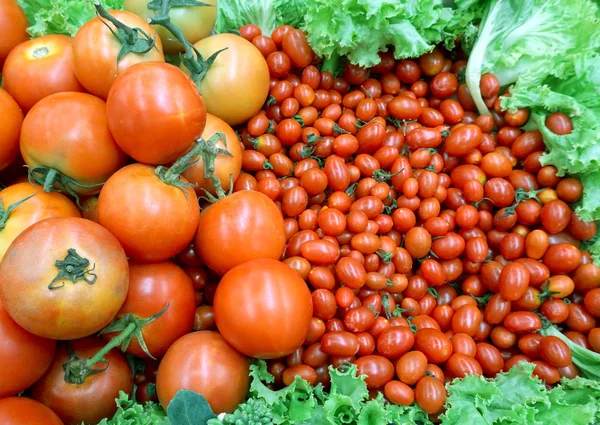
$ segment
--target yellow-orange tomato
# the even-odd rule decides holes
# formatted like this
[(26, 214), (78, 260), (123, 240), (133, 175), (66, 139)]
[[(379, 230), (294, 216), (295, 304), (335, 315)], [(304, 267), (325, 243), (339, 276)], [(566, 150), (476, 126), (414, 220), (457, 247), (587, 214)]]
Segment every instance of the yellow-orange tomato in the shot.
[(0, 170), (3, 170), (13, 163), (19, 154), (19, 138), (24, 117), (23, 113), (17, 103), (11, 95), (0, 87), (0, 115), (3, 119), (0, 119)]
[(7, 56), (12, 49), (19, 44), (29, 39), (29, 35), (26, 30), (29, 25), (28, 20), (23, 10), (19, 5), (16, 0), (0, 0), (0, 68), (1, 70)]

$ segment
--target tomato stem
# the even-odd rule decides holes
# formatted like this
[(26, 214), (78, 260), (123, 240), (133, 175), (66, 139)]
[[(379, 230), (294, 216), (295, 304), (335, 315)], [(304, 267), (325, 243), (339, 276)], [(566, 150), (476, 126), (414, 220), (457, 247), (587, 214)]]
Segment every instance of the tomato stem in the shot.
[(80, 280), (84, 280), (87, 284), (91, 285), (95, 283), (97, 279), (97, 275), (91, 272), (95, 269), (95, 263), (89, 270), (90, 261), (86, 258), (80, 256), (75, 249), (71, 248), (67, 250), (67, 254), (63, 260), (58, 260), (55, 262), (55, 266), (59, 271), (56, 277), (52, 280), (48, 286), (48, 289), (55, 290), (64, 287), (64, 283), (57, 285), (54, 283), (61, 281), (68, 280), (74, 283), (78, 282)]
[(55, 191), (60, 192), (64, 191), (74, 198), (78, 207), (85, 210), (80, 203), (79, 197), (77, 191), (74, 189), (91, 190), (98, 189), (105, 184), (103, 183), (88, 185), (81, 184), (72, 178), (52, 168), (44, 166), (32, 168), (28, 170), (28, 178), (30, 183), (39, 185), (43, 187), (44, 192), (50, 192)]
[(119, 346), (128, 338), (135, 332), (137, 325), (135, 322), (130, 322), (127, 326), (119, 335), (112, 339), (99, 351), (92, 357), (86, 360), (86, 366), (89, 368), (93, 367), (94, 365), (103, 360), (105, 355), (113, 349)]
[[(18, 207), (25, 202), (37, 194), (35, 193), (10, 205), (5, 209), (0, 201), (0, 231), (4, 229), (9, 218), (11, 213)], [(1, 202), (1, 197), (0, 200)]]

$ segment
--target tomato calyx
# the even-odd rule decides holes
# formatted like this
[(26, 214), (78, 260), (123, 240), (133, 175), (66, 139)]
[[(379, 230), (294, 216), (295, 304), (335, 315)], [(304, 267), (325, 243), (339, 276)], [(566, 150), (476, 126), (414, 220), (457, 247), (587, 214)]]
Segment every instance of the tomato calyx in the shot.
[(393, 177), (403, 172), (405, 168), (403, 168), (398, 171), (394, 173), (384, 171), (383, 169), (379, 169), (374, 171), (372, 177), (378, 182), (386, 182), (390, 180)]
[(388, 252), (381, 248), (377, 250), (376, 253), (379, 257), (385, 264), (389, 264), (392, 260), (393, 256), (393, 253)]
[(471, 204), (473, 207), (478, 208), (479, 208), (479, 206), (482, 202), (487, 201), (493, 202), (490, 198), (484, 197), (478, 201)]
[(207, 140), (199, 138), (194, 146), (190, 151), (180, 158), (169, 168), (162, 166), (158, 166), (155, 170), (155, 174), (166, 184), (180, 188), (184, 193), (189, 202), (187, 191), (184, 189), (187, 187), (194, 187), (195, 185), (190, 183), (181, 181), (181, 175), (186, 169), (199, 160), (200, 156), (204, 162), (204, 179), (211, 179), (219, 197), (224, 197), (225, 193), (223, 189), (220, 181), (214, 174), (216, 166), (215, 161), (218, 155), (233, 156), (228, 150), (216, 147), (220, 139), (226, 147), (226, 139), (223, 133), (216, 133)]
[(397, 199), (390, 195), (385, 199), (391, 204), (384, 206), (384, 214), (391, 215), (395, 209), (396, 210), (398, 208)]
[(158, 11), (157, 15), (148, 19), (149, 25), (160, 25), (169, 31), (184, 47), (185, 53), (180, 55), (181, 62), (190, 72), (190, 77), (198, 86), (204, 78), (219, 54), (228, 48), (225, 48), (217, 51), (205, 60), (199, 50), (188, 41), (182, 31), (175, 25), (170, 20), (169, 12), (172, 7), (193, 7), (197, 6), (212, 7), (212, 5), (195, 0), (153, 0), (148, 5), (148, 9)]
[(542, 285), (541, 290), (543, 291), (539, 294), (537, 296), (541, 303), (548, 299), (551, 302), (554, 297), (552, 296), (561, 293), (558, 291), (554, 291), (550, 290), (550, 280), (548, 280)]
[(271, 106), (276, 104), (276, 98), (274, 96), (270, 95), (269, 96), (266, 101), (265, 105), (267, 106)]
[(28, 200), (37, 194), (35, 193), (10, 205), (6, 208), (2, 205), (0, 197), (0, 231), (4, 229), (11, 214), (15, 209)]
[(541, 192), (546, 189), (526, 191), (522, 188), (518, 188), (515, 192), (515, 200), (514, 204), (504, 209), (505, 210), (502, 214), (501, 217), (509, 216), (515, 213), (517, 207), (521, 202), (529, 199), (533, 199), (540, 203), (541, 203), (537, 196)]
[(479, 297), (478, 297), (474, 295), (469, 291), (467, 291), (468, 295), (469, 295), (474, 299), (476, 300), (479, 306), (486, 306), (494, 294), (490, 292), (483, 296)]
[[(390, 297), (388, 293), (386, 291), (382, 297), (382, 306), (385, 315), (388, 320), (392, 318), (394, 312), (392, 308), (392, 304), (390, 302)], [(391, 283), (391, 282), (388, 278), (388, 282)]]
[(275, 168), (267, 158), (263, 163), (262, 168), (265, 170), (272, 170)]
[[(100, 3), (96, 1), (94, 4), (99, 19), (110, 31), (113, 35), (120, 43), (122, 47), (117, 56), (117, 64), (121, 61), (124, 56), (130, 53), (141, 54), (145, 54), (154, 48), (158, 49), (156, 46), (156, 40), (140, 28), (132, 28), (126, 25), (108, 13)], [(117, 29), (115, 31), (106, 21), (109, 21)]]
[(428, 287), (427, 292), (429, 294), (435, 298), (437, 300), (439, 297), (439, 295), (436, 289), (432, 287)]
[[(153, 322), (165, 313), (171, 303), (167, 303), (167, 305), (159, 312), (147, 318), (140, 318), (132, 314), (128, 314), (116, 320), (101, 331), (100, 335), (112, 332), (120, 332), (120, 334), (113, 338), (100, 350), (92, 357), (85, 359), (80, 359), (71, 349), (69, 353), (69, 360), (63, 364), (64, 376), (65, 382), (82, 385), (89, 376), (100, 373), (107, 369), (109, 365), (104, 356), (114, 348), (120, 346), (122, 353), (126, 351), (133, 338), (136, 338), (141, 348), (150, 358), (155, 359), (149, 351), (144, 340), (142, 332), (143, 327)], [(98, 363), (106, 365), (103, 369), (94, 368)]]
[(44, 166), (39, 166), (28, 169), (28, 178), (30, 183), (43, 186), (44, 192), (52, 192), (53, 190), (57, 192), (66, 192), (75, 199), (77, 205), (80, 209), (85, 210), (80, 203), (77, 189), (82, 190), (90, 190), (97, 189), (103, 186), (105, 182), (91, 185), (86, 185), (79, 183), (74, 179), (52, 168)]
[(76, 283), (81, 280), (85, 281), (87, 284), (92, 285), (97, 281), (97, 274), (91, 272), (95, 269), (95, 264), (90, 268), (90, 261), (86, 258), (80, 256), (75, 249), (69, 247), (67, 254), (63, 260), (58, 260), (55, 262), (55, 266), (59, 271), (56, 277), (52, 280), (48, 286), (48, 289), (53, 290), (59, 289), (65, 286), (65, 283), (55, 285), (56, 282), (67, 280)]

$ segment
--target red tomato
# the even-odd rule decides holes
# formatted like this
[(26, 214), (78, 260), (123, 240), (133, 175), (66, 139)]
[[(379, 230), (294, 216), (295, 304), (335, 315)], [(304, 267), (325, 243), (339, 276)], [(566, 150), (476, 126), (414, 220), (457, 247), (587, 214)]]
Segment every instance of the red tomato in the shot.
[[(36, 335), (54, 339), (74, 339), (94, 334), (109, 324), (125, 300), (128, 289), (129, 269), (125, 253), (114, 236), (107, 230), (94, 222), (81, 218), (68, 217), (46, 219), (30, 226), (16, 238), (0, 264), (0, 299), (11, 317), (21, 326)], [(35, 251), (35, 261), (30, 261), (30, 254)]]
[(16, 0), (3, 0), (0, 4), (0, 69), (2, 69), (5, 60), (9, 53), (18, 45), (29, 39), (29, 34), (26, 32), (29, 25), (28, 19), (23, 10)]
[(409, 351), (401, 357), (396, 364), (396, 373), (398, 378), (404, 383), (408, 385), (414, 385), (427, 373), (427, 358), (421, 351)]
[(446, 366), (446, 375), (451, 377), (462, 378), (468, 375), (482, 375), (483, 373), (482, 368), (476, 359), (467, 355), (459, 353), (454, 353), (448, 360)]
[(176, 160), (192, 147), (196, 139), (202, 135), (206, 122), (206, 109), (204, 101), (193, 81), (175, 66), (160, 62), (144, 62), (131, 67), (117, 77), (108, 95), (106, 107), (109, 128), (116, 142), (126, 153), (137, 161), (148, 164), (166, 164)]
[(243, 191), (234, 193), (203, 210), (194, 241), (197, 252), (206, 265), (220, 275), (224, 275), (229, 270), (236, 266), (252, 259), (265, 258), (280, 259), (285, 247), (286, 239), (282, 216), (273, 201), (263, 194), (255, 191)]
[(19, 154), (19, 138), (24, 116), (19, 106), (12, 96), (0, 87), (0, 115), (4, 118), (0, 122), (0, 171), (5, 169), (14, 162)]
[[(79, 185), (97, 185), (92, 188), (72, 184), (68, 187), (76, 193), (90, 194), (100, 192), (99, 186), (107, 180), (111, 175), (125, 164), (126, 158), (111, 136), (108, 126), (105, 102), (89, 94), (70, 92), (64, 92), (51, 95), (38, 102), (28, 113), (23, 123), (20, 144), (21, 153), (27, 165), (31, 168), (42, 166), (52, 168), (74, 180)], [(49, 174), (47, 181), (52, 187), (53, 181)]]
[(383, 331), (377, 339), (377, 351), (383, 356), (389, 358), (398, 358), (402, 356), (410, 350), (414, 343), (414, 336), (411, 330), (407, 327), (392, 327)]
[(551, 365), (558, 368), (565, 367), (571, 364), (572, 356), (569, 346), (560, 338), (553, 336), (545, 336), (540, 343), (540, 353), (542, 358)]
[(321, 342), (321, 349), (326, 353), (332, 356), (345, 357), (353, 356), (358, 353), (360, 347), (359, 340), (356, 335), (345, 331), (332, 331), (334, 332), (329, 332), (324, 335)]
[(482, 132), (480, 128), (473, 124), (467, 124), (453, 129), (445, 140), (444, 149), (447, 154), (455, 156), (462, 156), (467, 154), (474, 149), (478, 147), (481, 142)]
[(452, 354), (452, 343), (444, 333), (435, 329), (425, 328), (416, 332), (415, 336), (414, 349), (423, 352), (430, 363), (443, 363), (449, 359)]
[[(111, 87), (117, 76), (133, 65), (143, 62), (164, 62), (164, 58), (161, 41), (156, 32), (145, 20), (127, 11), (111, 10), (109, 14), (131, 28), (138, 28), (144, 31), (149, 37), (155, 41), (155, 47), (143, 54), (128, 53), (118, 61), (119, 53), (123, 47), (121, 43), (112, 33), (117, 30), (114, 25), (107, 20), (98, 16), (85, 23), (77, 32), (73, 40), (73, 55), (74, 71), (82, 85), (91, 93), (103, 99), (107, 98)], [(138, 91), (138, 95), (145, 94)], [(125, 114), (120, 118), (127, 118)]]
[[(169, 262), (150, 264), (143, 264), (130, 262), (129, 288), (126, 300), (117, 314), (117, 319), (131, 313), (140, 318), (145, 318), (153, 316), (168, 306), (165, 312), (153, 322), (145, 326), (141, 331), (148, 350), (156, 358), (160, 358), (176, 340), (190, 331), (194, 322), (196, 305), (192, 281), (184, 271), (173, 263)], [(126, 351), (138, 357), (148, 357), (141, 348), (137, 338), (133, 338)], [(118, 334), (111, 333), (102, 335), (108, 341)]]
[(529, 332), (533, 332), (539, 330), (542, 326), (541, 319), (535, 313), (529, 312), (511, 312), (505, 317), (503, 322), (505, 327), (511, 332), (520, 333)]
[(184, 389), (195, 391), (205, 397), (212, 409), (216, 414), (224, 412), (231, 413), (245, 400), (249, 389), (249, 364), (247, 358), (232, 348), (217, 332), (199, 331), (184, 336), (176, 341), (169, 349), (161, 361), (156, 379), (156, 389), (161, 405), (166, 409), (172, 399), (179, 390)]
[(484, 374), (487, 376), (493, 377), (503, 369), (504, 363), (501, 352), (497, 348), (490, 344), (483, 342), (477, 344), (477, 349), (475, 358), (480, 365)]
[(133, 374), (125, 356), (115, 349), (108, 352), (104, 357), (106, 363), (100, 362), (93, 366), (91, 370), (102, 371), (86, 378), (82, 384), (69, 383), (65, 379), (65, 372), (63, 368), (70, 358), (69, 347), (80, 360), (92, 357), (103, 347), (104, 342), (101, 338), (90, 337), (58, 344), (53, 363), (44, 375), (32, 388), (32, 398), (41, 402), (52, 409), (66, 425), (78, 425), (82, 423), (97, 423), (104, 418), (112, 417), (118, 408), (113, 400), (119, 397), (119, 391), (131, 396), (133, 388)]
[(446, 390), (442, 381), (432, 376), (426, 376), (417, 383), (415, 391), (415, 399), (418, 405), (426, 412), (430, 414), (436, 414), (441, 411), (446, 400)]
[(35, 336), (19, 326), (9, 315), (0, 302), (0, 358), (7, 359), (18, 359), (20, 367), (8, 368), (3, 372), (0, 378), (0, 397), (6, 397), (14, 395), (28, 388), (42, 376), (51, 364), (55, 351), (55, 341)]
[[(137, 163), (126, 166), (113, 175), (105, 184), (100, 194), (98, 202), (98, 215), (99, 223), (115, 235), (130, 258), (139, 261), (159, 262), (167, 260), (182, 251), (194, 237), (200, 218), (199, 206), (195, 200), (195, 191), (190, 187), (178, 187), (163, 180), (156, 174), (154, 167)], [(177, 222), (177, 232), (173, 232), (171, 223)], [(186, 183), (185, 179), (181, 178), (181, 182)]]
[(73, 68), (72, 39), (67, 36), (54, 34), (40, 37), (21, 44), (10, 53), (3, 68), (3, 83), (5, 88), (15, 99), (24, 111), (28, 111), (40, 100), (52, 94), (62, 92), (84, 92), (85, 90), (75, 75)]
[(48, 407), (41, 403), (26, 397), (9, 397), (0, 399), (0, 422), (4, 425), (65, 425), (58, 416)]
[(216, 324), (223, 337), (236, 349), (249, 356), (260, 358), (278, 358), (289, 354), (301, 346), (307, 335), (313, 311), (312, 298), (308, 288), (300, 276), (286, 265), (271, 259), (254, 259), (235, 267), (225, 274), (218, 285), (213, 304)]
[(384, 357), (376, 355), (370, 355), (359, 358), (355, 362), (358, 370), (357, 374), (360, 375), (364, 374), (368, 376), (365, 380), (368, 389), (378, 389), (383, 387), (393, 379), (395, 370), (391, 361)]

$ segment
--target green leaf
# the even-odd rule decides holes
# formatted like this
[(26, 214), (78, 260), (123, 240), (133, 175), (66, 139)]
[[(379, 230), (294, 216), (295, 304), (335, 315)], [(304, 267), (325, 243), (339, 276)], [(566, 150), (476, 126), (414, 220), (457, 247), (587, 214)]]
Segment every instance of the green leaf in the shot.
[(195, 425), (205, 423), (210, 419), (216, 417), (205, 398), (201, 395), (192, 391), (186, 390), (179, 390), (169, 404), (167, 411), (168, 418), (171, 425)]
[(109, 419), (104, 419), (97, 425), (171, 425), (168, 420), (166, 414), (159, 404), (150, 402), (143, 405), (130, 400), (127, 394), (120, 390), (119, 398), (115, 400), (118, 407), (117, 411), (113, 417)]
[[(49, 34), (61, 34), (73, 36), (83, 24), (96, 16), (93, 0), (18, 0), (18, 2), (23, 8), (31, 25), (28, 29), (29, 34), (34, 38)], [(123, 0), (100, 0), (100, 3), (108, 10), (119, 10), (123, 9)]]
[(349, 398), (355, 408), (359, 407), (360, 403), (368, 399), (368, 390), (365, 381), (366, 375), (357, 376), (357, 368), (355, 364), (351, 364), (341, 370), (330, 366), (329, 371), (331, 379), (331, 394), (338, 395), (342, 395)]

